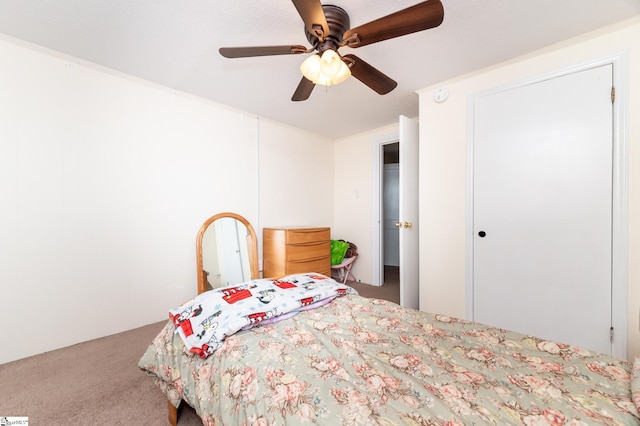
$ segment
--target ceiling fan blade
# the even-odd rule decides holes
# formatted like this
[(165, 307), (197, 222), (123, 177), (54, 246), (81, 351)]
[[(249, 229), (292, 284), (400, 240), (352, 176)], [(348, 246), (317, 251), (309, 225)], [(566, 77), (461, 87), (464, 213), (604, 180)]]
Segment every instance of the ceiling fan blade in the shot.
[(313, 82), (304, 77), (303, 76), (291, 99), (293, 101), (303, 101), (308, 99), (315, 86)]
[(441, 24), (444, 18), (444, 10), (440, 0), (429, 0), (410, 7), (346, 31), (343, 37), (346, 46), (355, 48), (393, 38), (436, 27)]
[(320, 0), (292, 0), (292, 1), (305, 24), (305, 26), (309, 33), (316, 36), (321, 41), (330, 34), (329, 27)]
[(356, 78), (376, 92), (381, 95), (389, 93), (397, 86), (397, 82), (392, 79), (383, 73), (354, 55), (348, 54), (341, 57), (350, 68), (351, 74)]
[(220, 54), (225, 57), (230, 58), (253, 57), (258, 56), (281, 55), (291, 54), (308, 53), (308, 49), (306, 47), (299, 45), (292, 45), (288, 46), (265, 46), (243, 47), (223, 47), (219, 49)]

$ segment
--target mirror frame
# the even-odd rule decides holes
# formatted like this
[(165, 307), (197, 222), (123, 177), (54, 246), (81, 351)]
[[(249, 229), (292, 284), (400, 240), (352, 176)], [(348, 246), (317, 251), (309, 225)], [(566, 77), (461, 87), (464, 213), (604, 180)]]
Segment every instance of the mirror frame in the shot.
[(210, 290), (203, 265), (202, 241), (205, 232), (212, 223), (216, 220), (224, 218), (232, 218), (237, 220), (244, 224), (248, 232), (247, 239), (249, 260), (251, 272), (251, 279), (258, 279), (259, 275), (257, 257), (257, 240), (255, 231), (251, 224), (245, 218), (238, 214), (230, 212), (224, 212), (215, 215), (206, 220), (199, 230), (196, 243), (197, 278), (198, 282), (198, 295), (209, 290)]

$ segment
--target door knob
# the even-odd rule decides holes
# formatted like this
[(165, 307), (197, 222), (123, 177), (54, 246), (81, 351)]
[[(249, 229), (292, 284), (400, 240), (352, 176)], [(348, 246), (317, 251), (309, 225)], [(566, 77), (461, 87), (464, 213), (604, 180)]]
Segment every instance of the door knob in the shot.
[(412, 228), (412, 222), (404, 222), (403, 225), (404, 228)]
[(412, 228), (412, 222), (408, 222), (404, 221), (406, 222), (398, 222), (394, 225), (398, 228), (403, 228), (407, 229), (408, 228)]
[(486, 232), (485, 231), (481, 231), (477, 234), (482, 238), (484, 238), (486, 236)]

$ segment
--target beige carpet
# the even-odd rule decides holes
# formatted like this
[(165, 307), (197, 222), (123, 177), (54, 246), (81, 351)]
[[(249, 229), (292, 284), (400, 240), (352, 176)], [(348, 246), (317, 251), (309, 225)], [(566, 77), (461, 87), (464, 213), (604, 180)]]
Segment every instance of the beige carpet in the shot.
[[(83, 425), (168, 425), (166, 400), (150, 379), (137, 368), (137, 363), (151, 341), (167, 322), (161, 321), (141, 328), (0, 365), (0, 384), (2, 388), (0, 403), (0, 416), (28, 416), (30, 426)], [(201, 421), (188, 406), (181, 413), (179, 425), (202, 425)]]
[[(107, 425), (168, 425), (166, 399), (153, 383), (137, 366), (138, 361), (151, 341), (163, 327), (166, 320), (137, 329), (0, 365), (0, 416), (28, 416), (30, 426)], [(399, 298), (399, 286), (391, 280), (381, 287), (349, 282), (362, 296), (380, 298), (397, 302)], [(183, 404), (179, 412), (179, 425), (202, 425), (201, 421), (190, 407)]]
[(362, 296), (387, 300), (397, 303), (399, 303), (400, 298), (399, 281), (399, 271), (397, 267), (392, 267), (386, 266), (384, 272), (384, 284), (381, 286), (372, 286), (367, 284), (350, 281), (346, 283), (356, 289)]

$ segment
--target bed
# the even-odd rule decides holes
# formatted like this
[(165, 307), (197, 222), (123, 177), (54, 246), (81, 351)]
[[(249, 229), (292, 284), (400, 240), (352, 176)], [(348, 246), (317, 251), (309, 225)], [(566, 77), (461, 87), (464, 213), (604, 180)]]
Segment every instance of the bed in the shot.
[(640, 375), (630, 362), (578, 348), (455, 318), (408, 309), (388, 301), (365, 298), (350, 290), (341, 293), (324, 305), (300, 312), (286, 319), (250, 328), (225, 337), (215, 351), (203, 358), (188, 348), (176, 329), (176, 321), (170, 320), (150, 345), (140, 360), (139, 366), (168, 398), (170, 423), (176, 424), (178, 405), (183, 401), (193, 407), (205, 425), (484, 425), (520, 424), (525, 425), (640, 425), (637, 405), (640, 401)]

